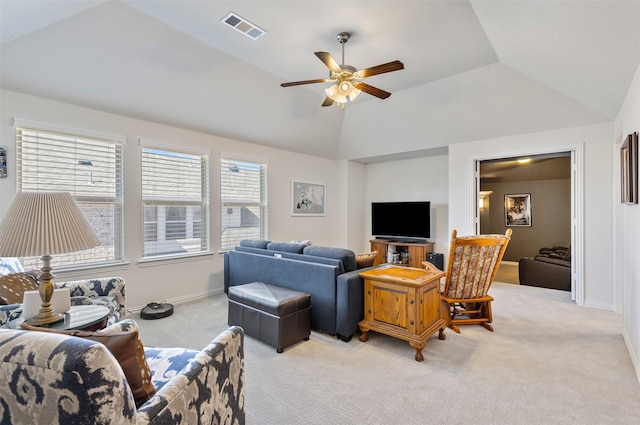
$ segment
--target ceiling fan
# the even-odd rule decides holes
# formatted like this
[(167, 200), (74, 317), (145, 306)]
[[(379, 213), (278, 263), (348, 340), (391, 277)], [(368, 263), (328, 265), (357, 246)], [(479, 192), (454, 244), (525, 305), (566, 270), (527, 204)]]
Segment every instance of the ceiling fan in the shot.
[(403, 63), (397, 60), (372, 67), (359, 70), (352, 66), (344, 64), (344, 46), (350, 38), (351, 34), (347, 32), (341, 32), (336, 37), (342, 46), (342, 65), (338, 64), (329, 52), (315, 52), (315, 55), (330, 69), (330, 74), (329, 78), (299, 81), (286, 83), (282, 83), (280, 87), (286, 87), (309, 84), (328, 82), (336, 83), (324, 90), (327, 96), (322, 105), (324, 107), (332, 105), (335, 102), (344, 109), (344, 104), (349, 101), (353, 101), (362, 91), (381, 99), (385, 99), (389, 97), (391, 93), (362, 82), (361, 80), (367, 77), (385, 73), (404, 69)]

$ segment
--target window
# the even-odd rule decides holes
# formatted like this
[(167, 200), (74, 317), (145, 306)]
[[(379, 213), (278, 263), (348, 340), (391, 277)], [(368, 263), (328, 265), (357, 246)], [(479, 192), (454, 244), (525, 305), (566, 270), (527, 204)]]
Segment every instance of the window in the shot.
[[(123, 262), (123, 165), (122, 154), (125, 137), (119, 136), (101, 135), (78, 130), (54, 128), (46, 125), (15, 119), (18, 191), (68, 191), (74, 199), (101, 241), (101, 246), (89, 250), (55, 256), (55, 266), (59, 269), (119, 262)], [(23, 259), (24, 268), (39, 268), (39, 256)]]
[(267, 239), (267, 164), (227, 158), (221, 158), (221, 251), (229, 251), (243, 239)]
[(142, 142), (142, 198), (144, 215), (143, 234), (143, 258), (152, 258), (160, 256), (178, 256), (209, 252), (209, 234), (208, 230), (209, 204), (209, 154), (173, 150)]
[(167, 206), (166, 221), (166, 239), (169, 240), (186, 239), (186, 207)]

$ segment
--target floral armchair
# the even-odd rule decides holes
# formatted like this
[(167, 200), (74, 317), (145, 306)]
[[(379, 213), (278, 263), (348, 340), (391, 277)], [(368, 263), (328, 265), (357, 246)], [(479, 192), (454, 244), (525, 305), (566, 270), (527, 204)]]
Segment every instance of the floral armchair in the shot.
[[(68, 288), (70, 293), (71, 305), (77, 305), (96, 304), (108, 307), (111, 311), (106, 325), (111, 325), (125, 319), (126, 315), (126, 287), (124, 279), (119, 277), (106, 277), (102, 278), (55, 283), (56, 288)], [(0, 327), (17, 328), (9, 323), (20, 318), (22, 311), (21, 304), (25, 290), (34, 290), (38, 288), (37, 280), (40, 274), (39, 270), (24, 271), (18, 258), (0, 257)]]
[[(97, 304), (105, 306), (110, 309), (110, 314), (108, 320), (107, 325), (111, 325), (118, 322), (126, 317), (126, 287), (124, 279), (120, 277), (107, 277), (101, 278), (55, 283), (57, 288), (66, 288), (70, 289), (71, 305)], [(5, 327), (11, 327), (10, 322), (20, 318), (22, 311), (22, 305), (16, 303), (7, 305), (0, 305), (0, 328)]]
[[(0, 388), (0, 423), (81, 424), (220, 424), (245, 424), (244, 401), (244, 333), (240, 327), (231, 327), (219, 335), (200, 351), (180, 348), (143, 348), (156, 392), (137, 408), (131, 390), (118, 361), (103, 344), (79, 337), (46, 332), (0, 329), (0, 351), (4, 353), (0, 361), (0, 374), (6, 381)], [(110, 326), (110, 332), (125, 332), (137, 327), (131, 319)]]

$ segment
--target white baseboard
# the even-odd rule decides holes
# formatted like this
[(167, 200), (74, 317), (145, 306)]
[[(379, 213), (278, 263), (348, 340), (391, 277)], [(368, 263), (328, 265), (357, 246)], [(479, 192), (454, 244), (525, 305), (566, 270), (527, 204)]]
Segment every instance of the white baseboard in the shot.
[[(153, 302), (158, 302), (163, 301), (175, 305), (197, 300), (211, 296), (220, 294), (224, 292), (223, 288), (213, 290), (189, 295), (180, 297), (173, 298), (165, 300), (158, 300)], [(131, 307), (126, 307), (127, 314), (139, 314), (142, 309), (146, 306), (146, 304), (137, 306)]]
[(624, 341), (632, 361), (638, 382), (640, 383), (640, 359), (635, 351), (633, 347), (630, 343), (626, 333), (623, 329), (623, 339)]

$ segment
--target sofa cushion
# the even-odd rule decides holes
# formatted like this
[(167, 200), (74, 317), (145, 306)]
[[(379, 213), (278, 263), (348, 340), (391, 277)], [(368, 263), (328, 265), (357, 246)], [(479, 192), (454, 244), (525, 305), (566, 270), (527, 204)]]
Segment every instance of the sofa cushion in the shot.
[(374, 252), (356, 254), (356, 257), (355, 255), (357, 269), (365, 268), (368, 267), (372, 266), (374, 262), (377, 255), (377, 251), (372, 251)]
[(57, 333), (83, 338), (98, 342), (106, 346), (119, 363), (128, 382), (135, 400), (136, 406), (140, 406), (155, 394), (156, 390), (151, 379), (151, 372), (146, 360), (144, 348), (140, 339), (137, 324), (131, 320), (125, 320), (100, 331), (94, 332), (75, 330), (60, 330), (31, 326), (26, 324), (22, 325), (23, 329), (34, 331)]
[(306, 255), (311, 255), (319, 257), (324, 257), (336, 259), (342, 261), (346, 273), (357, 269), (355, 255), (353, 251), (347, 249), (339, 248), (316, 246), (312, 245), (304, 248), (303, 253)]
[(295, 243), (277, 242), (269, 242), (267, 245), (267, 249), (273, 251), (291, 252), (292, 253), (302, 254), (304, 249), (306, 245), (302, 244)]
[(239, 245), (243, 247), (257, 248), (262, 249), (266, 249), (268, 244), (272, 241), (264, 240), (252, 240), (244, 239), (246, 240), (241, 240)]
[(546, 263), (554, 264), (567, 267), (571, 267), (571, 263), (561, 259), (553, 258), (541, 255), (539, 255), (534, 257), (534, 260)]
[(0, 257), (0, 276), (3, 276), (7, 274), (14, 273), (19, 273), (24, 271), (23, 267), (18, 258), (12, 257)]
[(0, 305), (14, 304), (23, 302), (23, 296), (25, 291), (34, 290), (38, 290), (38, 285), (37, 280), (41, 272), (37, 270), (27, 272), (11, 273), (0, 277)]

